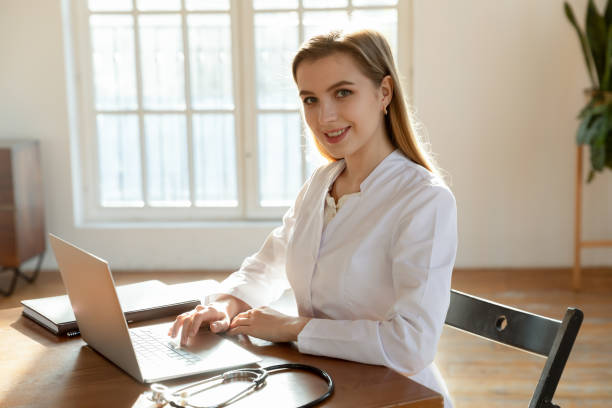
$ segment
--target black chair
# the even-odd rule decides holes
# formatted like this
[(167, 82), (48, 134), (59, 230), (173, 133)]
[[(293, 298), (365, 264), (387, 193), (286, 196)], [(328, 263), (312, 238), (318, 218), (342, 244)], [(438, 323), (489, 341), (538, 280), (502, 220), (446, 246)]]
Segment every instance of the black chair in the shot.
[(580, 309), (568, 308), (564, 317), (563, 321), (556, 320), (519, 310), (451, 289), (451, 298), (445, 324), (505, 345), (510, 346), (534, 353), (547, 358), (546, 362), (528, 408), (560, 408), (551, 402), (582, 322), (584, 314)]

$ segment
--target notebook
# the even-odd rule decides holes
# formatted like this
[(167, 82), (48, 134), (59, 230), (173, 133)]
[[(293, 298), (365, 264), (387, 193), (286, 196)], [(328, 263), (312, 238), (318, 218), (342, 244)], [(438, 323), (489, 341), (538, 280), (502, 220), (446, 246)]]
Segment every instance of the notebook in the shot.
[(155, 382), (241, 366), (255, 364), (260, 358), (226, 338), (203, 329), (188, 342), (187, 346), (180, 346), (166, 335), (172, 322), (129, 329), (125, 320), (109, 266), (107, 262), (49, 233), (51, 246), (55, 255), (83, 340), (93, 349), (137, 380), (146, 383)]
[[(158, 280), (149, 280), (142, 282), (119, 286), (117, 288), (117, 293), (126, 319), (130, 322), (142, 321), (172, 315), (176, 315), (192, 309), (200, 303), (200, 297), (191, 291), (180, 290), (172, 285), (168, 285)], [(59, 336), (64, 335), (73, 336), (79, 334), (78, 325), (67, 295), (35, 299), (21, 300), (24, 315)], [(212, 293), (215, 281), (210, 281), (209, 289), (200, 284), (196, 287), (210, 291), (203, 294)]]

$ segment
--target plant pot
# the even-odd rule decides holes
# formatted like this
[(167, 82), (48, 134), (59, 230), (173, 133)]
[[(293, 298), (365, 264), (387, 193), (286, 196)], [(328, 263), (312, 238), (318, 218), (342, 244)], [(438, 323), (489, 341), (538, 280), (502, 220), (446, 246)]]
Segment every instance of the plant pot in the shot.
[(595, 105), (607, 104), (612, 103), (612, 91), (603, 91), (598, 89), (588, 88), (584, 90), (584, 94), (587, 102), (593, 100)]

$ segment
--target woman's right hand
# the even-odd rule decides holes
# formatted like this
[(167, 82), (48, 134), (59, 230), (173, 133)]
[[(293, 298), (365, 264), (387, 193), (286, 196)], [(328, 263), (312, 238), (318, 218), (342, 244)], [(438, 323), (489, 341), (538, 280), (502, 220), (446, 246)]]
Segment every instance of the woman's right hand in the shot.
[(167, 334), (174, 339), (181, 330), (181, 345), (187, 344), (188, 338), (196, 335), (202, 325), (208, 325), (213, 333), (223, 332), (228, 330), (231, 319), (237, 314), (250, 308), (247, 304), (235, 297), (230, 295), (221, 295), (208, 305), (199, 305), (194, 309), (178, 316)]

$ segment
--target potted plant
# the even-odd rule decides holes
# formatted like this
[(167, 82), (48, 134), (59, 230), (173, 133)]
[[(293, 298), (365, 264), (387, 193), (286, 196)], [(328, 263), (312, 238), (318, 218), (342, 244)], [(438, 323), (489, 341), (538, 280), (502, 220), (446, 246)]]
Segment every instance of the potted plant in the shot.
[(577, 32), (591, 83), (591, 87), (585, 91), (588, 102), (577, 117), (581, 120), (577, 133), (577, 144), (582, 145), (589, 145), (591, 168), (586, 182), (591, 182), (597, 172), (603, 171), (605, 167), (612, 169), (612, 13), (611, 1), (607, 0), (604, 14), (599, 13), (593, 1), (589, 0), (585, 20), (585, 33), (580, 29), (572, 9), (568, 2), (564, 3), (565, 12), (568, 19)]

